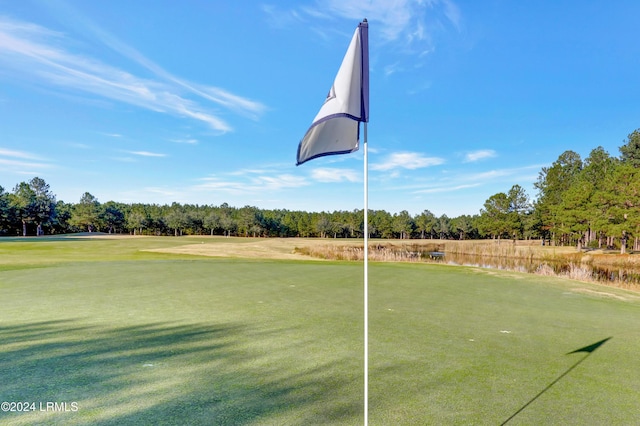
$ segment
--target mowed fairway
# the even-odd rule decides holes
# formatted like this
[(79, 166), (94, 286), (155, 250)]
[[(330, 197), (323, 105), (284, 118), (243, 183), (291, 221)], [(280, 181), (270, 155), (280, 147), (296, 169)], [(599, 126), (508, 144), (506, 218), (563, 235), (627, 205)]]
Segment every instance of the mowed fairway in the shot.
[[(36, 403), (34, 412), (0, 412), (0, 424), (85, 424), (102, 425), (143, 424), (246, 425), (319, 424), (362, 425), (363, 371), (362, 265), (358, 263), (294, 260), (225, 258), (147, 251), (196, 244), (240, 244), (251, 239), (167, 238), (33, 238), (0, 240), (0, 401)], [(640, 337), (640, 294), (553, 278), (443, 265), (375, 263), (370, 265), (370, 425), (456, 424), (500, 424), (531, 401), (509, 424), (635, 424), (640, 422)], [(567, 353), (609, 337), (614, 337), (592, 353)], [(57, 402), (68, 411), (46, 411), (46, 402)], [(559, 377), (558, 381), (536, 399), (531, 400)], [(567, 373), (583, 357), (584, 361)]]

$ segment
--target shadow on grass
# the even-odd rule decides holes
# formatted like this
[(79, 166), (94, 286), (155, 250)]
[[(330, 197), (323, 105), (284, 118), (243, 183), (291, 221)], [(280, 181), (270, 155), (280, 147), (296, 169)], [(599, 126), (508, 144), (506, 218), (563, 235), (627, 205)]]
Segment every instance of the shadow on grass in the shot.
[[(236, 425), (257, 424), (361, 424), (361, 396), (348, 391), (355, 385), (342, 377), (340, 362), (311, 363), (307, 362), (296, 363), (297, 343), (275, 349), (267, 343), (283, 330), (251, 329), (241, 324), (185, 324), (155, 323), (110, 328), (92, 325), (81, 320), (68, 320), (0, 326), (0, 401), (33, 402), (37, 411), (23, 412), (0, 412), (0, 424), (84, 424), (101, 425), (144, 424)], [(43, 410), (47, 402), (58, 402), (57, 411)]]
[(594, 343), (567, 353), (567, 355), (583, 352), (587, 354), (570, 367), (559, 376), (520, 408), (502, 423), (501, 426), (505, 425), (517, 416), (537, 399), (544, 394), (579, 365), (583, 362), (596, 350), (613, 337), (609, 337)]

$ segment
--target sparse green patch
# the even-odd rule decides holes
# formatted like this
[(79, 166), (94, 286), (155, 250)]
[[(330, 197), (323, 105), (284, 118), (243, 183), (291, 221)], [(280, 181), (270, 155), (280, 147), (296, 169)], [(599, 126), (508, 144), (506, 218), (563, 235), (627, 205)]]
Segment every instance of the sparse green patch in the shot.
[[(95, 425), (148, 424), (258, 425), (269, 424), (362, 424), (363, 366), (362, 268), (360, 263), (224, 258), (153, 252), (147, 250), (199, 243), (196, 238), (32, 239), (0, 239), (0, 401), (77, 402), (77, 412), (0, 412), (0, 423), (22, 425), (36, 424)], [(585, 355), (566, 353), (611, 336), (610, 340), (512, 420), (512, 424), (635, 424), (640, 383), (635, 354), (640, 350), (637, 321), (640, 310), (637, 295), (621, 290), (554, 278), (442, 265), (377, 263), (370, 264), (370, 425), (407, 424), (500, 424)], [(241, 244), (220, 239), (203, 239), (202, 243)]]

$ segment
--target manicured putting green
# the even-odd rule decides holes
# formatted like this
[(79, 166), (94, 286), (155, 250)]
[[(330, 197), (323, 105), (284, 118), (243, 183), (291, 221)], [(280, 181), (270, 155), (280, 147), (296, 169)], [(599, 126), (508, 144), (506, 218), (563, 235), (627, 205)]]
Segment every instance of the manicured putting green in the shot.
[[(161, 238), (97, 240), (63, 239), (0, 240), (0, 401), (77, 403), (77, 410), (29, 412), (0, 412), (0, 424), (208, 424), (249, 425), (278, 424), (362, 424), (363, 366), (362, 266), (356, 263), (211, 258), (141, 251), (196, 242), (192, 239)], [(633, 424), (638, 418), (637, 402), (640, 396), (638, 320), (640, 313), (640, 295), (620, 290), (552, 278), (442, 265), (370, 264), (370, 424), (501, 424), (580, 360), (586, 358), (511, 420), (510, 424)], [(607, 337), (613, 337), (594, 352), (566, 354)]]

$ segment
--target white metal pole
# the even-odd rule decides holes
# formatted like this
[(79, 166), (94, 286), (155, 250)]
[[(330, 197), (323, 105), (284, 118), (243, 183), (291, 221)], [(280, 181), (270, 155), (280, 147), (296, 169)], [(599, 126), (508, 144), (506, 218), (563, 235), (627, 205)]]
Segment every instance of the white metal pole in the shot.
[(363, 145), (364, 157), (364, 241), (364, 425), (368, 426), (368, 237), (369, 239), (368, 230), (368, 161), (367, 138), (367, 122), (364, 122), (364, 141)]

